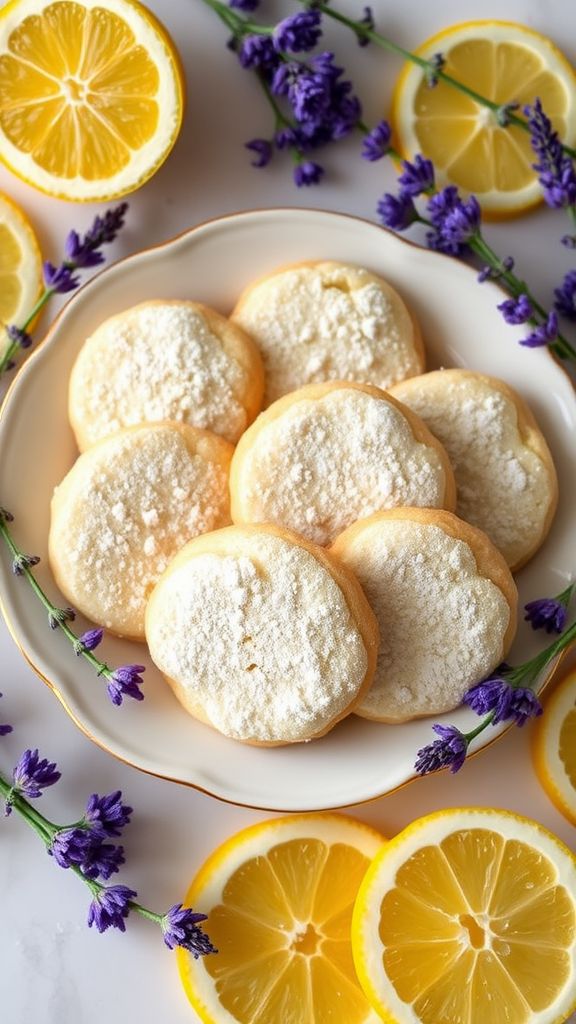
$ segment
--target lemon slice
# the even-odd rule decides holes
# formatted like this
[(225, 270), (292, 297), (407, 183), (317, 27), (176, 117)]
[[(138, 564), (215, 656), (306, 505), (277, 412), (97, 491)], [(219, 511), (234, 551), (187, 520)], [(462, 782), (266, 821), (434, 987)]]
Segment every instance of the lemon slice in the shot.
[(34, 232), (22, 211), (7, 196), (0, 194), (0, 357), (4, 354), (8, 341), (3, 326), (13, 324), (18, 326), (26, 319), (38, 298), (42, 288), (42, 267), (40, 251)]
[[(411, 63), (406, 65), (394, 89), (392, 117), (398, 147), (407, 158), (421, 151), (435, 163), (438, 185), (452, 183), (477, 196), (485, 212), (497, 218), (519, 213), (541, 201), (541, 191), (532, 165), (536, 160), (528, 133), (516, 126), (500, 127), (491, 111), (441, 80), (432, 90), (427, 86), (421, 68)], [(473, 90), (500, 105), (517, 102), (522, 107), (539, 97), (548, 116), (566, 144), (573, 145), (576, 139), (576, 75), (568, 61), (548, 38), (519, 24), (486, 20), (453, 25), (427, 40), (415, 52), (427, 60), (440, 51), (447, 62), (443, 70)]]
[(163, 162), (177, 138), (183, 111), (183, 85), (178, 56), (167, 34), (146, 8), (131, 0), (59, 0), (50, 4), (37, 0), (12, 0), (0, 10), (0, 157), (20, 177), (44, 192), (77, 202), (110, 199), (132, 191), (146, 181)]
[(546, 701), (543, 714), (538, 721), (534, 731), (534, 755), (536, 770), (541, 783), (556, 806), (576, 826), (576, 667), (562, 680), (551, 695)]
[(380, 850), (361, 885), (353, 917), (352, 942), (357, 973), (370, 1000), (387, 1024), (550, 1024), (566, 1020), (576, 1002), (576, 857), (553, 835), (534, 822), (505, 811), (477, 808), (444, 810), (418, 820)]
[(378, 1021), (359, 986), (352, 961), (350, 930), (353, 904), (365, 870), (385, 839), (367, 826), (337, 814), (305, 814), (270, 820), (240, 832), (217, 849), (203, 866), (187, 894), (187, 903), (209, 917), (202, 926), (219, 952), (196, 961), (182, 949), (177, 952), (182, 981), (191, 1002), (202, 1021), (217, 1024), (374, 1024)]

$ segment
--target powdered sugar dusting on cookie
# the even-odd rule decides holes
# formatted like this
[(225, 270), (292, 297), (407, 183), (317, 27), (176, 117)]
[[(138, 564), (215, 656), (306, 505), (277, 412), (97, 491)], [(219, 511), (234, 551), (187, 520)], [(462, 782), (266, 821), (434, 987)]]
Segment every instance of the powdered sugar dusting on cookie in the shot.
[(55, 494), (50, 542), (51, 556), (67, 596), (79, 609), (99, 623), (120, 632), (135, 635), (143, 633), (145, 605), (150, 591), (169, 561), (187, 541), (200, 534), (229, 523), (227, 466), (190, 453), (180, 432), (163, 426), (119, 435), (83, 455)]
[(414, 328), (410, 317), (400, 298), (366, 271), (331, 263), (296, 267), (272, 276), (253, 288), (233, 314), (234, 319), (253, 337), (261, 349), (266, 369), (266, 404), (306, 384), (336, 379), (375, 384), (383, 388), (422, 371), (423, 366), (414, 344)]
[(235, 488), (244, 521), (273, 522), (288, 527), (320, 545), (328, 544), (350, 524), (377, 511), (403, 505), (442, 507), (447, 481), (438, 451), (415, 440), (410, 425), (400, 410), (387, 401), (353, 388), (341, 388), (315, 400), (301, 399), (267, 425), (253, 427), (254, 443), (242, 451)]
[(215, 727), (229, 737), (266, 742), (304, 740), (326, 728), (350, 705), (362, 685), (367, 669), (367, 653), (343, 594), (329, 572), (307, 550), (276, 537), (262, 534), (237, 556), (201, 554), (175, 569), (162, 581), (147, 622), (147, 638), (154, 663), (177, 683), (192, 704), (199, 705)]
[(79, 422), (91, 445), (127, 426), (162, 420), (172, 420), (211, 430), (234, 443), (246, 427), (248, 417), (240, 399), (247, 385), (247, 371), (230, 357), (200, 311), (185, 303), (151, 303), (127, 311), (104, 322), (84, 345), (73, 373), (71, 385), (71, 408), (73, 421)]
[(502, 659), (504, 638), (510, 619), (510, 608), (502, 592), (492, 581), (479, 574), (473, 552), (467, 544), (448, 535), (437, 525), (417, 523), (406, 519), (369, 524), (345, 547), (340, 548), (339, 557), (357, 575), (379, 623), (381, 640), (374, 683), (360, 707), (369, 716), (401, 720), (441, 712), (459, 704), (465, 691), (489, 673)]
[(549, 470), (540, 457), (523, 442), (518, 429), (518, 414), (514, 402), (479, 376), (473, 378), (448, 371), (425, 376), (398, 390), (398, 397), (424, 420), (432, 432), (445, 446), (454, 469), (457, 487), (457, 513), (464, 519), (484, 531), (512, 566), (522, 560), (542, 534), (554, 492), (554, 483)]

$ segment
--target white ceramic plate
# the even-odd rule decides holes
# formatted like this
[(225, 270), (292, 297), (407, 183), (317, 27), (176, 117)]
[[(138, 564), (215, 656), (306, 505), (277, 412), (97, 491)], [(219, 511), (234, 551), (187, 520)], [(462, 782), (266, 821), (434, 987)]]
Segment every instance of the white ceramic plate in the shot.
[[(429, 366), (466, 366), (500, 377), (519, 390), (532, 407), (551, 446), (561, 481), (560, 507), (549, 540), (518, 578), (521, 602), (560, 591), (574, 568), (574, 517), (567, 483), (576, 479), (576, 399), (567, 376), (545, 351), (522, 349), (517, 343), (524, 329), (506, 326), (495, 307), (503, 295), (493, 283), (477, 284), (475, 271), (455, 260), (410, 245), (373, 224), (340, 214), (293, 209), (277, 209), (238, 214), (207, 223), (160, 247), (137, 254), (109, 268), (84, 287), (62, 311), (44, 343), (22, 369), (6, 401), (0, 424), (0, 502), (15, 514), (14, 533), (25, 550), (42, 556), (37, 577), (55, 599), (60, 600), (46, 561), (50, 496), (77, 456), (67, 417), (67, 390), (70, 368), (83, 341), (103, 318), (151, 297), (197, 299), (226, 313), (245, 284), (286, 262), (326, 258), (361, 264), (387, 278), (401, 293), (420, 319), (429, 356)], [(142, 770), (195, 787), (229, 801), (260, 808), (283, 810), (330, 808), (368, 800), (392, 790), (414, 777), (413, 764), (417, 750), (433, 738), (430, 719), (397, 726), (379, 725), (351, 716), (321, 741), (265, 750), (230, 741), (188, 717), (151, 663), (145, 675), (145, 701), (116, 708), (109, 703), (104, 686), (82, 659), (76, 659), (64, 639), (47, 628), (45, 614), (23, 581), (12, 576), (5, 550), (0, 553), (0, 576), (5, 616), (18, 645), (36, 670), (52, 688), (79, 727), (104, 749)], [(110, 665), (149, 660), (142, 646), (108, 637), (98, 652)], [(543, 638), (521, 623), (510, 661), (522, 661), (541, 646)], [(477, 717), (460, 708), (442, 719), (468, 730)], [(478, 748), (496, 736), (490, 729), (476, 741)]]

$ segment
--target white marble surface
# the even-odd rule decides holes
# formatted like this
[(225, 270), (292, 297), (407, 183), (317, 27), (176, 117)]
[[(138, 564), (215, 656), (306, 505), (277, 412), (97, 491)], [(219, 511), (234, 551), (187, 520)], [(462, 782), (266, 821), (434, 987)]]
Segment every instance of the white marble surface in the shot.
[[(190, 1024), (197, 1020), (180, 987), (174, 960), (151, 925), (137, 917), (130, 920), (127, 935), (111, 932), (101, 936), (85, 927), (88, 893), (77, 878), (61, 870), (43, 853), (36, 838), (16, 816), (0, 820), (0, 975), (2, 1024), (119, 1024), (128, 1016), (142, 1024)], [(394, 178), (386, 164), (367, 165), (358, 159), (358, 141), (348, 141), (324, 157), (331, 176), (321, 188), (299, 193), (292, 187), (287, 164), (259, 172), (251, 169), (242, 141), (267, 132), (268, 116), (254, 81), (240, 70), (224, 46), (226, 32), (200, 0), (149, 0), (148, 6), (164, 21), (180, 48), (188, 80), (189, 103), (182, 135), (166, 166), (131, 200), (129, 226), (113, 250), (114, 258), (161, 241), (191, 225), (224, 212), (268, 205), (319, 206), (371, 217), (378, 195)], [(225, 805), (199, 793), (146, 776), (109, 758), (76, 729), (52, 694), (33, 674), (0, 624), (0, 721), (11, 720), (16, 730), (0, 744), (0, 769), (6, 774), (22, 748), (39, 746), (44, 755), (57, 760), (64, 776), (60, 784), (42, 798), (42, 810), (55, 820), (67, 821), (79, 815), (88, 794), (121, 788), (136, 814), (125, 836), (127, 863), (120, 880), (138, 890), (143, 903), (161, 911), (183, 896), (189, 880), (212, 848), (236, 830), (267, 815)], [(517, 730), (471, 762), (459, 776), (424, 779), (394, 795), (357, 809), (352, 813), (391, 835), (417, 816), (448, 805), (496, 805), (524, 813), (545, 824), (573, 848), (575, 831), (551, 806), (535, 778), (530, 761), (530, 729)], [(383, 0), (373, 0), (378, 21), (389, 35), (409, 47), (451, 22), (472, 18), (497, 17), (521, 21), (552, 36), (574, 62), (576, 17), (571, 5), (549, 0), (439, 0), (436, 5), (407, 0), (394, 7)], [(575, 261), (556, 241), (566, 228), (562, 215), (544, 209), (519, 221), (489, 227), (487, 233), (498, 252), (517, 254), (521, 269), (547, 302), (552, 288)], [(347, 33), (330, 28), (327, 40), (351, 73), (364, 102), (366, 120), (370, 123), (383, 113), (400, 63), (374, 49), (360, 51)], [(0, 188), (21, 202), (34, 222), (46, 255), (57, 261), (65, 232), (72, 226), (82, 229), (90, 223), (96, 207), (78, 207), (41, 196), (0, 168)], [(287, 10), (278, 0), (273, 9)], [(346, 0), (348, 11), (359, 9)]]

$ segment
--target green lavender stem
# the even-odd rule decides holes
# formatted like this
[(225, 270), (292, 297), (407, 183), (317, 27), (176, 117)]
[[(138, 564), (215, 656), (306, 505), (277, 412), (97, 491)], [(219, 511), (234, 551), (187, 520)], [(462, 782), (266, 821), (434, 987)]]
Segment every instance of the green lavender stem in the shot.
[[(109, 679), (112, 675), (112, 669), (105, 663), (96, 658), (92, 652), (87, 650), (81, 645), (79, 635), (74, 632), (65, 621), (58, 621), (58, 627), (73, 647), (76, 653), (78, 653), (94, 668), (98, 675)], [(57, 619), (61, 609), (50, 600), (36, 579), (29, 566), (23, 565), (21, 569), (22, 575), (27, 581), (36, 596), (46, 609), (49, 615), (53, 615)], [(25, 554), (17, 545), (12, 535), (5, 518), (0, 513), (0, 534), (14, 559)]]
[[(318, 2), (315, 7), (324, 14), (354, 31), (356, 35), (360, 35), (387, 50), (422, 68), (424, 72), (431, 70), (429, 61), (406, 49), (375, 30), (346, 16), (323, 2)], [(492, 111), (496, 117), (501, 108), (501, 104), (491, 100), (463, 83), (441, 69), (433, 68), (435, 77), (468, 96), (480, 105)], [(529, 133), (530, 129), (526, 120), (510, 111), (507, 114), (507, 122)], [(563, 151), (572, 158), (576, 158), (576, 149), (564, 144)], [(299, 0), (305, 7), (309, 0)], [(205, 0), (205, 2), (213, 3), (213, 0)]]
[[(576, 622), (574, 622), (555, 640), (540, 652), (532, 659), (509, 672), (505, 678), (513, 688), (525, 687), (533, 690), (541, 671), (563, 651), (576, 641)], [(479, 735), (490, 726), (495, 716), (495, 711), (492, 711), (482, 719), (477, 727), (471, 731), (463, 734), (468, 746)]]
[[(20, 794), (13, 791), (13, 787), (0, 775), (0, 794), (5, 800), (9, 801), (11, 806), (36, 833), (42, 841), (47, 849), (49, 849), (55, 834), (63, 827), (75, 827), (73, 826), (59, 826), (47, 819), (32, 806), (29, 801)], [(88, 879), (77, 866), (71, 865), (70, 870), (86, 884), (94, 897), (108, 887), (96, 880)], [(129, 901), (129, 907), (143, 917), (160, 925), (162, 921), (162, 916), (134, 901)]]
[[(56, 291), (52, 288), (45, 288), (24, 322), (20, 327), (21, 331), (26, 331), (35, 318)], [(4, 373), (21, 348), (18, 342), (14, 341), (9, 344), (0, 360), (0, 376)]]

